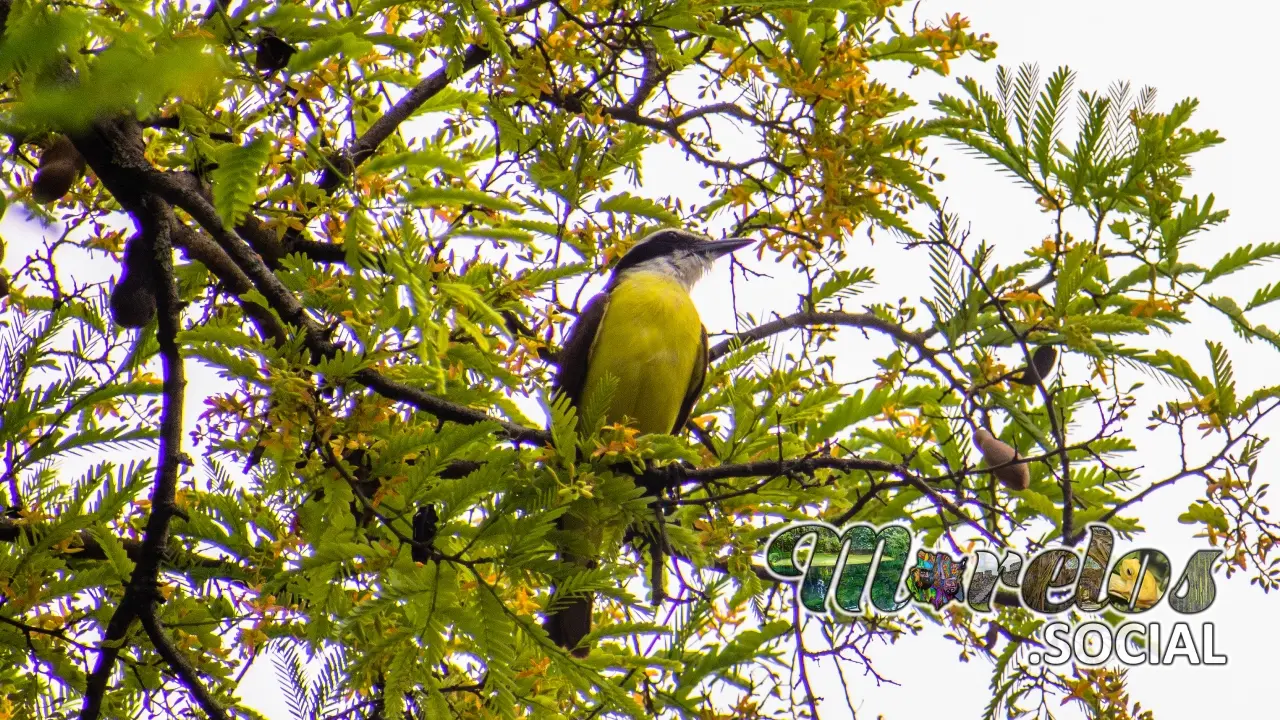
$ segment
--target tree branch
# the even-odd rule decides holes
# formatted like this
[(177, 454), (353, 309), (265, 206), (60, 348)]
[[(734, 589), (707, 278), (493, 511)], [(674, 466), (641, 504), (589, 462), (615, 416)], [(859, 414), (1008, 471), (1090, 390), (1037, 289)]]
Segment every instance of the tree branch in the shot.
[[(226, 227), (210, 202), (199, 192), (173, 174), (152, 169), (145, 175), (150, 186), (169, 202), (189, 213), (245, 273), (272, 308), (286, 321), (303, 329), (305, 346), (318, 358), (332, 358), (338, 350), (318, 323), (310, 317), (302, 304), (234, 230)], [(513, 440), (545, 442), (550, 438), (544, 431), (519, 425), (493, 417), (482, 411), (469, 408), (431, 395), (420, 390), (389, 379), (374, 370), (366, 368), (354, 373), (353, 378), (370, 389), (391, 399), (406, 403), (443, 420), (469, 424), (492, 422), (498, 425), (505, 436)]]
[[(94, 122), (91, 133), (75, 139), (77, 146), (95, 172), (120, 203), (135, 218), (147, 217), (155, 232), (163, 231), (167, 242), (174, 241), (201, 253), (235, 292), (247, 292), (246, 281), (266, 298), (269, 305), (284, 321), (302, 329), (308, 349), (319, 358), (332, 357), (338, 350), (318, 323), (311, 319), (305, 308), (271, 270), (261, 256), (232, 229), (225, 226), (196, 177), (186, 173), (163, 172), (154, 168), (145, 157), (141, 133), (135, 119), (119, 117)], [(355, 379), (375, 391), (445, 420), (468, 424), (493, 421), (512, 440), (544, 442), (550, 437), (542, 430), (524, 427), (434, 396), (386, 378), (371, 369), (358, 372)], [(203, 244), (197, 233), (172, 229), (182, 224), (172, 214), (171, 204), (187, 212), (213, 240), (213, 245)], [(268, 337), (284, 332), (272, 318), (263, 333)], [(148, 191), (158, 193), (166, 202), (156, 205)], [(213, 252), (214, 245), (221, 250), (221, 254)]]
[(180, 467), (186, 461), (182, 452), (182, 419), (185, 385), (184, 367), (176, 340), (181, 324), (179, 299), (172, 263), (172, 247), (168, 218), (169, 208), (156, 198), (144, 198), (141, 203), (146, 212), (136, 219), (153, 250), (158, 320), (157, 340), (163, 367), (162, 406), (160, 426), (158, 471), (153, 485), (150, 513), (143, 538), (141, 553), (121, 601), (109, 621), (100, 646), (97, 665), (88, 679), (80, 719), (95, 720), (100, 714), (109, 679), (133, 621), (143, 611), (152, 612), (158, 575), (168, 542), (170, 522), (176, 511), (175, 497)]
[(155, 612), (154, 601), (141, 614), (141, 623), (157, 652), (204, 711), (211, 720), (227, 720), (228, 716), (221, 706), (200, 681), (197, 671), (190, 663), (173, 645), (169, 638), (165, 635)]
[(242, 295), (254, 288), (248, 277), (215, 242), (206, 236), (191, 229), (171, 215), (171, 226), (174, 245), (183, 249), (188, 257), (200, 261), (214, 274), (237, 300), (241, 308), (253, 321), (263, 336), (281, 346), (288, 340), (286, 333), (275, 317), (266, 309), (254, 302), (240, 299)]
[[(218, 571), (239, 571), (231, 574), (238, 575), (244, 571), (239, 566), (227, 561), (186, 552), (171, 541), (163, 551), (162, 560), (166, 567), (176, 569), (190, 567)], [(106, 551), (89, 530), (82, 530), (72, 535), (78, 542), (78, 547), (67, 550), (63, 553), (68, 560), (104, 560), (108, 558)], [(0, 542), (17, 542), (20, 538), (32, 543), (41, 537), (40, 526), (25, 524), (13, 519), (0, 517)], [(145, 554), (142, 541), (125, 538), (118, 538), (126, 554), (133, 562), (138, 563)]]
[(714, 345), (709, 351), (710, 359), (714, 361), (727, 354), (735, 347), (748, 344), (785, 331), (819, 325), (833, 325), (858, 327), (880, 331), (901, 342), (906, 343), (926, 353), (932, 353), (924, 345), (924, 335), (906, 330), (901, 326), (870, 313), (826, 312), (799, 312), (789, 316), (783, 317), (737, 334)]
[[(367, 129), (365, 133), (355, 139), (344, 149), (330, 156), (316, 186), (326, 193), (332, 193), (355, 168), (374, 154), (379, 146), (406, 120), (421, 106), (448, 86), (452, 79), (449, 74), (449, 64), (447, 60), (442, 67), (422, 80)], [(471, 45), (464, 50), (461, 72), (466, 72), (478, 66), (492, 55), (487, 48)], [(527, 3), (532, 6), (542, 3)]]
[[(427, 76), (398, 101), (359, 137), (355, 139), (345, 148), (329, 157), (317, 185), (324, 193), (332, 193), (351, 172), (375, 153), (379, 146), (425, 103), (447, 87), (454, 78), (450, 76), (447, 60), (441, 68)], [(464, 51), (459, 75), (477, 67), (491, 56), (490, 49), (477, 45), (470, 45)], [(522, 16), (549, 0), (528, 0), (504, 12), (507, 18)]]

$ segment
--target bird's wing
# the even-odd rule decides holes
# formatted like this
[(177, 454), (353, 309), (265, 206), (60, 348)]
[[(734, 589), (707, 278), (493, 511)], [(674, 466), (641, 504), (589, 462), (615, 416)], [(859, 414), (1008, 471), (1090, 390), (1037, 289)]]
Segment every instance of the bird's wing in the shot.
[(558, 370), (552, 385), (553, 392), (558, 391), (566, 395), (574, 407), (579, 406), (587, 373), (590, 353), (607, 306), (607, 293), (600, 293), (590, 300), (570, 329), (567, 339), (557, 358)]
[(678, 435), (684, 428), (688, 421), (694, 405), (704, 388), (709, 358), (707, 333), (704, 326), (701, 330), (701, 345), (700, 350), (697, 354), (689, 387), (672, 431), (672, 435)]
[[(552, 384), (552, 391), (565, 394), (573, 406), (578, 407), (583, 394), (591, 351), (607, 307), (608, 295), (601, 292), (589, 301), (570, 329), (557, 358), (558, 370)], [(547, 614), (544, 625), (552, 640), (561, 646), (572, 651), (576, 657), (586, 657), (589, 648), (576, 648), (581, 640), (591, 631), (593, 594), (587, 593), (571, 600), (562, 607)], [(568, 563), (593, 567), (593, 562), (562, 547), (558, 550), (562, 560)], [(556, 517), (556, 526), (562, 533), (572, 525), (569, 514)]]

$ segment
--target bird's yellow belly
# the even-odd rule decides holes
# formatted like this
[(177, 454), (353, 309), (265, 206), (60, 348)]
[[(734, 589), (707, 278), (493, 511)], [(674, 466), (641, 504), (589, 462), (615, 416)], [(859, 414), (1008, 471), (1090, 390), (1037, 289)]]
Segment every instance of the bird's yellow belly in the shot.
[(673, 280), (657, 275), (629, 279), (613, 290), (590, 355), (584, 389), (585, 404), (591, 405), (591, 396), (607, 373), (616, 379), (616, 387), (605, 414), (606, 423), (629, 422), (642, 433), (673, 433), (676, 420), (693, 378), (693, 373), (701, 347), (701, 322), (695, 307), (684, 288)]

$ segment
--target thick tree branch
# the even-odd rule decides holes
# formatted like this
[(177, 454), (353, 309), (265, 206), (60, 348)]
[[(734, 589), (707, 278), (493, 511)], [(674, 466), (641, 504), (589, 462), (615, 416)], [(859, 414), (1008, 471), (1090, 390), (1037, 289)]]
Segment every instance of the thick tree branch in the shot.
[(163, 401), (160, 425), (158, 471), (153, 485), (150, 513), (144, 534), (141, 553), (121, 601), (109, 621), (100, 646), (97, 664), (88, 680), (80, 719), (93, 720), (99, 717), (108, 683), (128, 632), (140, 612), (152, 612), (158, 576), (168, 543), (170, 523), (177, 510), (175, 499), (180, 469), (185, 460), (182, 450), (182, 420), (185, 386), (184, 369), (176, 338), (181, 326), (179, 298), (172, 263), (172, 246), (168, 219), (169, 209), (158, 199), (148, 198), (140, 201), (145, 213), (136, 219), (154, 251), (153, 258), (158, 320), (157, 340), (163, 367)]
[[(172, 540), (163, 551), (162, 563), (165, 567), (174, 569), (195, 568), (220, 572), (229, 577), (237, 578), (243, 574), (243, 569), (231, 562), (187, 552)], [(76, 545), (63, 551), (66, 560), (105, 560), (108, 556), (103, 547), (90, 531), (82, 530), (74, 534)], [(0, 542), (16, 542), (22, 539), (28, 542), (37, 542), (43, 533), (40, 525), (29, 525), (10, 518), (0, 517)], [(132, 562), (138, 563), (144, 555), (143, 543), (138, 540), (120, 537), (119, 542)]]
[[(76, 144), (92, 168), (124, 208), (137, 219), (144, 214), (161, 213), (153, 222), (158, 230), (163, 223), (167, 238), (201, 253), (234, 292), (244, 293), (246, 281), (266, 298), (271, 308), (287, 323), (303, 329), (306, 345), (317, 357), (332, 357), (338, 350), (321, 327), (270, 269), (265, 261), (235, 231), (225, 226), (197, 178), (189, 174), (158, 171), (146, 160), (140, 129), (133, 118), (113, 118), (95, 123), (91, 134), (76, 138)], [(544, 442), (548, 436), (542, 431), (494, 418), (481, 411), (458, 405), (386, 378), (371, 369), (357, 374), (357, 380), (378, 392), (446, 420), (463, 423), (496, 422), (505, 435), (515, 440)], [(164, 202), (156, 209), (149, 206), (151, 191), (159, 194), (167, 203), (187, 211), (213, 240), (213, 246), (203, 244), (197, 232), (171, 230), (181, 224)], [(270, 338), (284, 332), (272, 318), (263, 331)], [(215, 245), (222, 254), (213, 251)]]
[[(302, 328), (307, 346), (317, 357), (332, 357), (338, 350), (293, 294), (277, 279), (265, 260), (234, 230), (224, 226), (198, 179), (190, 175), (157, 171), (145, 158), (141, 133), (136, 119), (118, 118), (95, 123), (93, 136), (78, 138), (77, 147), (122, 206), (137, 217), (149, 191), (156, 191), (168, 202), (186, 211), (214, 240), (230, 262), (199, 241), (199, 235), (185, 231), (172, 232), (174, 240), (200, 255), (235, 293), (246, 292), (246, 281), (266, 297), (270, 306), (285, 322)], [(496, 422), (511, 439), (546, 442), (548, 435), (539, 429), (523, 427), (431, 395), (389, 379), (370, 369), (359, 372), (355, 378), (370, 389), (444, 419), (463, 423)], [(341, 154), (352, 169), (366, 158), (420, 106), (447, 86), (450, 78), (446, 67), (427, 77)], [(464, 55), (464, 70), (477, 66), (489, 56), (489, 50), (472, 45)], [(519, 16), (542, 4), (546, 0), (530, 0), (509, 10), (507, 16)], [(251, 216), (240, 226), (262, 235), (261, 223)], [(265, 336), (280, 337), (283, 330), (270, 322), (263, 329)], [(339, 177), (326, 169), (327, 183), (336, 184)], [(181, 223), (161, 221), (170, 231)]]
[(283, 345), (287, 339), (284, 329), (269, 311), (256, 303), (238, 299), (252, 289), (253, 285), (247, 276), (216, 243), (206, 236), (193, 230), (171, 216), (174, 245), (183, 249), (188, 257), (200, 261), (219, 279), (229, 292), (237, 298), (242, 309), (254, 322), (263, 336), (279, 345)]
[(520, 425), (499, 419), (477, 410), (433, 396), (417, 388), (391, 380), (376, 371), (365, 369), (356, 372), (353, 377), (363, 385), (385, 397), (408, 404), (441, 419), (465, 424), (494, 423), (500, 428), (502, 435), (514, 441), (545, 443), (550, 442), (550, 435), (543, 430)]
[[(139, 124), (131, 118), (117, 117), (96, 121), (88, 132), (72, 137), (75, 144), (97, 176), (125, 210), (136, 219), (152, 211), (144, 207), (145, 195), (144, 177), (155, 171), (146, 159), (142, 134)], [(161, 211), (173, 245), (182, 248), (189, 258), (199, 260), (237, 297), (252, 288), (249, 279), (217, 244), (187, 227), (173, 215), (172, 208), (164, 207)], [(239, 300), (242, 309), (255, 323), (263, 337), (279, 343), (286, 338), (278, 321), (267, 309), (249, 301)], [(198, 188), (199, 179), (184, 173), (187, 182)]]

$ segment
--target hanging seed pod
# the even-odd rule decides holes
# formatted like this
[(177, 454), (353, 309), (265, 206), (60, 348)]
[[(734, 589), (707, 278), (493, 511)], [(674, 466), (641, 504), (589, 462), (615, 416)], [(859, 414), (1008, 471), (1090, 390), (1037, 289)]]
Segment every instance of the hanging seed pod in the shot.
[(272, 33), (265, 33), (257, 42), (257, 52), (255, 60), (255, 68), (267, 74), (280, 70), (286, 66), (293, 55), (297, 52), (297, 48)]
[(110, 299), (110, 308), (113, 320), (121, 327), (133, 329), (141, 328), (147, 325), (155, 315), (157, 307), (154, 293), (135, 275), (125, 273), (112, 291)]
[(110, 297), (110, 308), (113, 320), (121, 327), (133, 329), (144, 327), (154, 318), (157, 308), (152, 269), (152, 258), (148, 257), (151, 250), (151, 246), (138, 235), (127, 242), (124, 254), (123, 272)]
[(998, 468), (1018, 458), (1017, 453), (1011, 446), (996, 438), (986, 428), (979, 428), (974, 434), (974, 441), (988, 466), (996, 469), (992, 472), (1006, 488), (1013, 490), (1025, 490), (1029, 485), (1029, 467), (1025, 462)]
[(85, 161), (73, 144), (66, 136), (59, 135), (47, 149), (42, 153), (36, 174), (32, 182), (32, 196), (37, 202), (44, 203), (55, 202), (65, 196), (72, 186), (81, 176), (85, 168)]
[(414, 561), (423, 563), (428, 562), (431, 558), (430, 546), (434, 541), (438, 528), (438, 514), (434, 504), (426, 504), (419, 508), (413, 517), (412, 528), (412, 538), (416, 544), (411, 547), (411, 556)]
[(1057, 351), (1053, 346), (1043, 345), (1036, 349), (1032, 357), (1032, 362), (1028, 367), (1024, 368), (1022, 373), (1012, 378), (1013, 382), (1024, 385), (1033, 386), (1042, 380), (1047, 379), (1052, 372), (1057, 359)]

